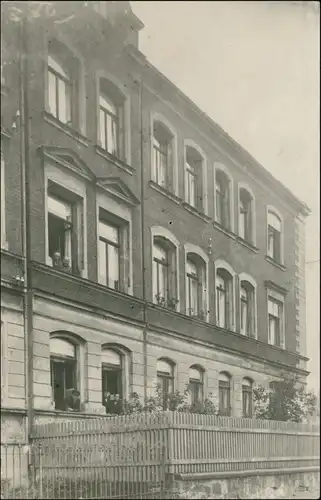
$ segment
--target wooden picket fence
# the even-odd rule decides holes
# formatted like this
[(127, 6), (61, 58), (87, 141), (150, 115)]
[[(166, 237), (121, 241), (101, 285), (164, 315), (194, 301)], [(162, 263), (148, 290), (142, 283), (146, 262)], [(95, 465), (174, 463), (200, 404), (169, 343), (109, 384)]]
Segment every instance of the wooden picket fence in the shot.
[[(29, 450), (29, 461), (28, 474), (24, 475), (28, 487), (24, 489), (21, 498), (83, 498), (91, 499), (104, 498), (164, 498), (170, 494), (171, 479), (179, 475), (199, 473), (227, 473), (231, 471), (258, 470), (275, 469), (306, 468), (318, 466), (320, 453), (319, 426), (314, 424), (304, 424), (192, 414), (166, 411), (154, 414), (145, 413), (127, 416), (118, 416), (58, 422), (36, 426)], [(16, 470), (11, 452), (11, 458), (3, 457), (6, 464), (10, 462), (12, 470)], [(21, 460), (20, 451), (15, 453)], [(8, 478), (8, 470), (4, 475)]]

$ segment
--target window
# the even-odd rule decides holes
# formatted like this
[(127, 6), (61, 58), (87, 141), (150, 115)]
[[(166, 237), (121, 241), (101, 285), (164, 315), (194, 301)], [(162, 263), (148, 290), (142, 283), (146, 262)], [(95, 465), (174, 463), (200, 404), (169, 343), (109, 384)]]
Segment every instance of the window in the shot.
[(271, 211), (268, 211), (268, 236), (267, 255), (276, 262), (281, 263), (282, 258), (281, 257), (281, 245), (282, 223), (280, 217)]
[(123, 369), (122, 364), (122, 356), (116, 351), (112, 349), (103, 349), (102, 354), (102, 404), (106, 409), (106, 413), (120, 414), (121, 408), (121, 398), (123, 397), (122, 390), (123, 383), (122, 376)]
[(218, 264), (216, 274), (216, 322), (217, 326), (227, 329), (234, 329), (234, 297), (233, 290), (234, 282), (233, 275), (227, 269), (221, 268)]
[(53, 183), (49, 179), (48, 183), (47, 204), (48, 249), (49, 259), (49, 264), (64, 271), (79, 274), (81, 266), (82, 248), (83, 223), (82, 218), (83, 214), (82, 205), (82, 200), (76, 195)]
[(127, 222), (111, 214), (100, 208), (99, 213), (99, 245), (98, 254), (99, 276), (99, 283), (113, 289), (125, 292), (128, 291), (129, 283), (128, 273), (129, 271), (128, 263), (129, 247), (129, 227)]
[(268, 296), (268, 340), (270, 344), (280, 347), (284, 347), (284, 340), (283, 325), (284, 317), (283, 319), (284, 311), (284, 303), (271, 296)]
[(239, 236), (246, 241), (250, 243), (254, 244), (254, 223), (255, 225), (254, 216), (254, 200), (252, 194), (248, 190), (244, 188), (240, 188), (239, 191)]
[(244, 378), (242, 382), (242, 401), (243, 417), (252, 417), (253, 409), (253, 381), (247, 378)]
[(167, 127), (158, 121), (155, 121), (153, 125), (153, 142), (152, 165), (152, 170), (153, 180), (159, 185), (169, 190), (172, 190), (173, 184), (173, 144), (174, 140), (172, 134)]
[(5, 167), (3, 155), (2, 150), (1, 151), (1, 248), (5, 248), (7, 247), (6, 236), (6, 220), (5, 201)]
[(203, 370), (202, 370), (198, 367), (194, 365), (190, 367), (189, 372), (189, 391), (191, 398), (191, 404), (194, 405), (203, 401)]
[(256, 289), (255, 282), (250, 282), (243, 273), (240, 277), (240, 330), (241, 334), (253, 337), (257, 336), (256, 335)]
[(153, 253), (154, 251), (153, 264), (153, 279), (154, 295), (154, 299), (158, 304), (162, 305), (166, 303), (168, 295), (168, 268), (169, 264), (167, 251), (161, 245), (154, 244)]
[(120, 259), (119, 228), (111, 225), (106, 222), (99, 221), (99, 271), (100, 283), (117, 290), (119, 289)]
[(186, 154), (185, 173), (185, 199), (187, 203), (193, 207), (197, 208), (199, 211), (203, 211), (203, 184), (202, 180), (203, 174), (203, 159), (199, 152), (193, 147), (187, 146), (185, 154)]
[(153, 293), (153, 302), (159, 305), (175, 310), (179, 310), (179, 304), (178, 275), (177, 271), (178, 265), (178, 253), (177, 249), (179, 245), (178, 240), (166, 229), (159, 226), (155, 226), (151, 228), (152, 240), (152, 271)]
[(51, 376), (51, 384), (54, 404), (56, 410), (67, 410), (80, 411), (80, 395), (77, 378), (77, 352), (75, 344), (62, 338), (50, 338), (50, 354)]
[(174, 366), (172, 362), (164, 359), (158, 359), (157, 362), (157, 383), (161, 391), (163, 398), (163, 408), (165, 411), (168, 407), (168, 396), (174, 392)]
[(68, 72), (64, 70), (62, 66), (54, 56), (50, 55), (48, 57), (48, 104), (50, 113), (61, 122), (66, 123), (71, 123), (71, 113), (72, 81)]
[(233, 214), (232, 209), (232, 197), (230, 192), (231, 188), (231, 181), (227, 173), (223, 171), (218, 168), (215, 168), (215, 221), (223, 227), (227, 229), (232, 230), (232, 218)]
[(197, 254), (188, 252), (186, 262), (186, 305), (187, 315), (195, 317), (205, 320), (207, 316), (206, 291), (206, 265), (202, 258)]
[(125, 132), (124, 128), (125, 114), (125, 97), (115, 84), (105, 78), (99, 78), (99, 122), (98, 126), (99, 132), (99, 141), (102, 148), (110, 154), (122, 160), (125, 160)]
[(219, 375), (219, 412), (220, 416), (230, 416), (231, 414), (231, 407), (230, 390), (231, 380), (229, 374), (225, 373), (226, 372), (221, 372)]

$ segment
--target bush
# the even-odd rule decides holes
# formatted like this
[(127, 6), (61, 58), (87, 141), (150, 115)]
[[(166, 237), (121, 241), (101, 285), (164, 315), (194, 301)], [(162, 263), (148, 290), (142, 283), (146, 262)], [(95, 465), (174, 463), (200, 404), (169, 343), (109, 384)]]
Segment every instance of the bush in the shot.
[(299, 423), (304, 421), (308, 416), (313, 415), (316, 409), (316, 402), (317, 398), (313, 392), (305, 391), (303, 387), (299, 388), (297, 378), (285, 379), (279, 381), (275, 381), (269, 389), (260, 386), (253, 388), (254, 413), (256, 418), (263, 419), (283, 421), (290, 421)]

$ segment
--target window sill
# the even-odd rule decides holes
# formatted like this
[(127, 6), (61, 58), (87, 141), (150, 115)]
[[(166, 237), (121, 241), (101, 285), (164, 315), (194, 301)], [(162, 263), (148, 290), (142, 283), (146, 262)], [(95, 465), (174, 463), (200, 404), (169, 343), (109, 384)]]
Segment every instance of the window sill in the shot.
[(224, 228), (222, 225), (215, 221), (213, 223), (214, 228), (218, 230), (227, 236), (234, 240), (235, 240), (238, 238), (237, 235), (228, 229)]
[(154, 189), (161, 194), (165, 196), (177, 204), (179, 204), (181, 203), (181, 199), (173, 193), (165, 188), (159, 185), (155, 182), (151, 180), (148, 183), (150, 187)]
[(206, 222), (210, 222), (211, 220), (211, 218), (204, 213), (200, 211), (196, 208), (192, 206), (188, 203), (186, 202), (182, 202), (182, 205), (187, 211), (200, 218), (204, 221)]
[(239, 236), (236, 237), (236, 238), (238, 242), (250, 250), (255, 253), (258, 253), (259, 249), (257, 247), (246, 240)]
[(286, 269), (286, 268), (283, 264), (279, 263), (267, 255), (265, 257), (266, 261), (273, 265), (279, 269), (283, 271), (287, 270)]
[(81, 144), (85, 146), (88, 146), (90, 142), (89, 139), (88, 139), (73, 128), (63, 123), (58, 120), (52, 115), (46, 111), (44, 111), (44, 120), (51, 125), (55, 127), (59, 130), (63, 132), (67, 135), (71, 137)]
[(180, 313), (179, 306), (176, 308), (169, 307), (165, 305), (163, 305), (156, 303), (153, 302), (152, 305), (156, 308), (161, 310), (165, 310), (174, 313)]
[(127, 163), (113, 155), (109, 153), (100, 146), (99, 145), (95, 145), (95, 150), (98, 155), (104, 158), (123, 170), (132, 175), (135, 171), (134, 167), (131, 166), (127, 164)]

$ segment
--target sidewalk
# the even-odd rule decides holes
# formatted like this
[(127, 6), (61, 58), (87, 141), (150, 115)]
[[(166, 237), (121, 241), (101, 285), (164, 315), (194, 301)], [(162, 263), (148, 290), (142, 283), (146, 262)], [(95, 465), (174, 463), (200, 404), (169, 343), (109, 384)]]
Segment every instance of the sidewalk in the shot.
[(292, 499), (295, 500), (316, 499), (319, 499), (320, 497), (320, 487), (317, 489), (299, 490), (292, 496)]

